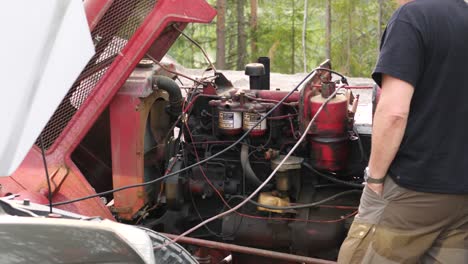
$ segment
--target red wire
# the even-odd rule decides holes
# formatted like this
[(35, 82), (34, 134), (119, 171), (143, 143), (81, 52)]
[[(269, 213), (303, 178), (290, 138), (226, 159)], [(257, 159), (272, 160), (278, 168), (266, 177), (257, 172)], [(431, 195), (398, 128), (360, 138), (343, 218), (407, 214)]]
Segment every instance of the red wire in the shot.
[[(351, 89), (373, 89), (373, 86), (345, 86), (342, 88)], [(321, 88), (321, 85), (313, 85), (313, 87), (317, 88)]]
[[(257, 216), (246, 214), (235, 211), (235, 213), (241, 216), (257, 219), (271, 220), (290, 221), (306, 222), (313, 223), (333, 223), (342, 221), (351, 217), (358, 213), (356, 209), (353, 213), (346, 215), (339, 219), (329, 220), (312, 220), (296, 218), (269, 217)], [(203, 176), (206, 181), (215, 192), (224, 204), (226, 206), (231, 209), (231, 207), (224, 198), (217, 188), (214, 186), (205, 173), (203, 167), (199, 165), (200, 170)], [(187, 132), (190, 137), (191, 141), (193, 141), (193, 136), (189, 127), (187, 123), (185, 123), (186, 129), (187, 127)], [(199, 158), (198, 153), (195, 146), (191, 145), (193, 146), (195, 157), (199, 163)]]
[[(201, 94), (199, 94), (195, 96), (187, 106), (185, 109), (183, 105), (183, 112), (184, 114), (188, 112), (195, 102), (199, 97), (204, 97), (216, 99), (220, 97), (219, 96), (213, 95)], [(185, 104), (185, 99), (184, 101), (184, 106)]]
[(349, 206), (333, 205), (320, 205), (317, 207), (325, 208), (329, 208), (345, 210), (356, 210), (359, 208), (355, 206)]
[(298, 139), (295, 134), (294, 132), (294, 128), (291, 116), (289, 119), (290, 127), (293, 138), (297, 140)]
[(272, 120), (287, 119), (291, 117), (298, 116), (298, 114), (287, 114), (289, 115), (275, 116), (271, 117), (267, 117), (267, 119)]
[(294, 221), (312, 223), (334, 223), (346, 220), (347, 219), (352, 217), (358, 213), (357, 209), (356, 211), (353, 212), (347, 215), (346, 215), (339, 219), (327, 220), (311, 220), (299, 218), (292, 218), (272, 217), (266, 217), (249, 215), (237, 212), (236, 213), (242, 216), (258, 219), (272, 220), (287, 221)]

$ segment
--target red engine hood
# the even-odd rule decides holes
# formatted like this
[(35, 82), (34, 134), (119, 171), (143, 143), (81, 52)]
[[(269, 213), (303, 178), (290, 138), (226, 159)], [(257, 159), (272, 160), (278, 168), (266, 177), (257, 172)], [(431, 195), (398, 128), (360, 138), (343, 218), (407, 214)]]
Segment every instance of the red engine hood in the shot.
[[(159, 60), (164, 56), (180, 34), (171, 26), (175, 24), (182, 30), (189, 23), (210, 23), (217, 13), (205, 0), (85, 0), (84, 5), (96, 52), (65, 97), (41, 134), (45, 143), (48, 168), (51, 176), (53, 197), (54, 202), (72, 199), (96, 193), (82, 173), (71, 159), (71, 154), (101, 114), (108, 106), (111, 100), (141, 59), (147, 53)], [(42, 160), (39, 148), (35, 144), (20, 166), (11, 177), (0, 179), (0, 196), (12, 193), (22, 193), (21, 199), (28, 198), (41, 204), (47, 193), (46, 182)], [(100, 199), (96, 198), (61, 207), (83, 215), (97, 215), (108, 218), (114, 218)]]

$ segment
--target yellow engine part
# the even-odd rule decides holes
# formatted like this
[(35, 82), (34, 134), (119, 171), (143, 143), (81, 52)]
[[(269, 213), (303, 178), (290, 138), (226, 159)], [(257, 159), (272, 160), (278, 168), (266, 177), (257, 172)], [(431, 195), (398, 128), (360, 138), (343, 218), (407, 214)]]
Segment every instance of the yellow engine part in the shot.
[[(289, 206), (290, 202), (289, 197), (286, 197), (282, 198), (274, 195), (273, 193), (269, 192), (264, 192), (259, 194), (258, 203), (263, 205), (274, 206), (282, 207), (283, 206)], [(267, 211), (277, 213), (285, 213), (285, 211), (284, 210), (280, 210), (270, 209), (262, 207), (258, 207), (256, 208), (260, 211)]]

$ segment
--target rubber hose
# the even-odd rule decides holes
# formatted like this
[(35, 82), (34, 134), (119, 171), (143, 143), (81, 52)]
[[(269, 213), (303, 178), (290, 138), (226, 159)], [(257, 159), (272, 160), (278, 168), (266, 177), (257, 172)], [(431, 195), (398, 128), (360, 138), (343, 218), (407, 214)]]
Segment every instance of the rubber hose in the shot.
[(182, 94), (181, 90), (179, 86), (175, 81), (168, 77), (159, 75), (156, 75), (152, 77), (153, 88), (160, 89), (166, 91), (169, 95), (169, 100), (170, 106), (169, 111), (171, 116), (175, 117), (179, 116), (182, 112)]
[(340, 180), (332, 176), (330, 176), (320, 172), (317, 170), (311, 165), (309, 163), (303, 162), (302, 165), (313, 172), (322, 177), (330, 181), (338, 184), (347, 186), (355, 188), (360, 188), (360, 189), (364, 188), (364, 185), (362, 184), (358, 184)]
[(261, 183), (261, 182), (256, 175), (251, 166), (249, 158), (249, 146), (245, 144), (243, 144), (241, 148), (241, 152), (240, 157), (242, 167), (247, 179), (250, 183), (255, 185), (255, 187), (258, 187)]
[[(342, 192), (341, 192), (334, 195), (326, 198), (322, 200), (311, 203), (305, 204), (286, 206), (277, 206), (262, 204), (257, 202), (253, 200), (249, 200), (248, 202), (255, 205), (259, 207), (261, 207), (274, 210), (287, 210), (302, 209), (314, 207), (321, 205), (341, 197), (344, 196), (352, 194), (360, 194), (363, 192), (360, 190), (350, 190)], [(232, 198), (245, 199), (245, 196), (235, 195), (230, 197)]]

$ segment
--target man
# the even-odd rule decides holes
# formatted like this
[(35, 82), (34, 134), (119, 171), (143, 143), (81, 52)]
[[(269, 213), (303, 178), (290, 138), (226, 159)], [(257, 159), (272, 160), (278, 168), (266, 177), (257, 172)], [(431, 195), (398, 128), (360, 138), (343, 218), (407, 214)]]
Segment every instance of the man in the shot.
[(468, 3), (464, 0), (416, 0), (404, 1), (392, 17), (383, 36), (380, 55), (372, 77), (383, 88), (374, 118), (371, 157), (365, 175), (368, 180), (361, 199), (359, 211), (339, 254), (338, 263), (468, 263)]

